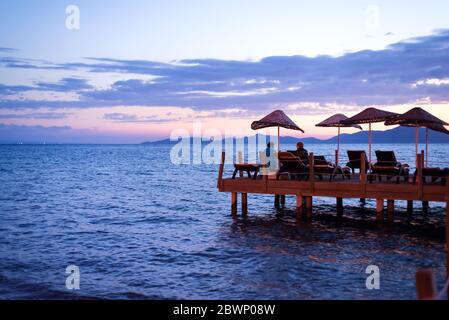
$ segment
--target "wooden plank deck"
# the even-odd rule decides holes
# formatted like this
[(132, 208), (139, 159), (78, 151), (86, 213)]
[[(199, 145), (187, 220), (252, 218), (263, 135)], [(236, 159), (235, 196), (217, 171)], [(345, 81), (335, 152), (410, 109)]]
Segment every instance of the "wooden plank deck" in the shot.
[[(385, 200), (387, 200), (388, 219), (392, 222), (394, 211), (394, 200), (408, 200), (407, 210), (412, 210), (414, 201), (422, 201), (426, 207), (429, 201), (446, 203), (446, 275), (449, 279), (449, 180), (444, 185), (435, 183), (431, 184), (423, 183), (423, 175), (424, 154), (417, 154), (417, 176), (416, 183), (411, 182), (411, 178), (400, 182), (392, 181), (388, 182), (368, 181), (368, 176), (365, 172), (365, 158), (361, 159), (362, 166), (360, 175), (352, 175), (350, 180), (338, 179), (334, 181), (316, 180), (314, 176), (313, 165), (313, 153), (308, 160), (311, 164), (309, 174), (312, 178), (307, 181), (283, 180), (277, 180), (266, 175), (253, 179), (239, 177), (235, 179), (223, 178), (225, 155), (223, 152), (219, 171), (217, 185), (219, 192), (228, 192), (232, 194), (232, 215), (237, 213), (237, 194), (242, 193), (242, 214), (247, 215), (248, 211), (247, 204), (248, 194), (268, 194), (275, 195), (275, 204), (279, 205), (285, 195), (296, 195), (296, 206), (299, 212), (306, 208), (308, 217), (312, 216), (312, 197), (332, 197), (337, 199), (337, 212), (341, 215), (343, 198), (377, 199), (376, 209), (379, 218), (385, 207)], [(447, 293), (449, 299), (449, 287)]]
[(422, 177), (424, 154), (417, 154), (417, 178), (414, 183), (412, 177), (398, 181), (394, 178), (387, 182), (385, 178), (381, 181), (375, 180), (369, 182), (369, 175), (365, 173), (365, 160), (363, 154), (361, 161), (362, 167), (360, 171), (362, 174), (351, 175), (351, 179), (345, 179), (340, 176), (330, 182), (328, 176), (324, 176), (322, 180), (315, 177), (313, 162), (314, 157), (312, 153), (309, 158), (310, 167), (309, 172), (309, 179), (306, 181), (293, 180), (280, 178), (276, 179), (274, 175), (264, 175), (260, 176), (256, 179), (246, 178), (241, 175), (235, 179), (227, 178), (223, 178), (224, 172), (224, 167), (225, 153), (223, 153), (221, 164), (219, 170), (217, 186), (220, 192), (241, 193), (254, 193), (280, 195), (295, 195), (299, 196), (303, 195), (325, 197), (348, 198), (363, 198), (397, 200), (420, 201), (426, 202), (430, 201), (445, 202), (449, 199), (449, 183), (424, 183)]
[(363, 198), (373, 199), (408, 200), (445, 202), (448, 195), (448, 187), (439, 185), (423, 185), (421, 193), (419, 184), (405, 183), (385, 183), (380, 182), (366, 183), (354, 180), (346, 181), (315, 181), (312, 183), (308, 181), (275, 180), (269, 179), (259, 179), (255, 180), (247, 178), (238, 178), (234, 179), (223, 179), (219, 191), (223, 192), (248, 193), (282, 195), (311, 195), (321, 197)]

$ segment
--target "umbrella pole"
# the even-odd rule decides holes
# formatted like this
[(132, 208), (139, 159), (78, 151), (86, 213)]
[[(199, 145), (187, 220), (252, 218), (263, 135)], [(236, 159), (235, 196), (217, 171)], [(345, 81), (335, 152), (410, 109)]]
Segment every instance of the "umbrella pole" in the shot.
[(373, 124), (369, 123), (369, 162), (371, 166), (371, 155), (372, 151), (371, 153), (372, 136), (372, 125)]
[(278, 126), (278, 152), (280, 152), (280, 126)]
[(339, 162), (339, 158), (340, 142), (340, 134), (341, 128), (339, 125), (338, 130), (338, 136), (337, 151), (336, 164), (338, 167)]
[(426, 167), (428, 167), (428, 153), (429, 147), (428, 142), (429, 134), (427, 126), (426, 128)]
[(418, 166), (418, 151), (419, 135), (419, 128), (417, 125), (415, 128), (415, 151), (416, 163), (417, 168)]

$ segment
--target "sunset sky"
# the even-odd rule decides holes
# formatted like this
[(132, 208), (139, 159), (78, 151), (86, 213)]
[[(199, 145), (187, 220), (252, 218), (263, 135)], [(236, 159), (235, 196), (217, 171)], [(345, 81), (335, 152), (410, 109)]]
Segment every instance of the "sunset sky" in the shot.
[[(34, 1), (0, 1), (0, 142), (135, 143), (169, 137), (173, 129), (181, 128), (192, 129), (192, 122), (200, 122), (204, 128), (249, 130), (251, 122), (276, 109), (282, 109), (307, 132), (303, 135), (284, 130), (285, 135), (328, 137), (335, 135), (334, 129), (315, 128), (315, 124), (337, 112), (350, 116), (369, 106), (397, 112), (404, 112), (417, 105), (448, 121), (449, 95), (449, 0), (411, 1), (296, 1), (246, 1), (236, 0), (146, 1), (76, 0), (71, 2), (46, 0)], [(80, 9), (79, 29), (67, 28), (67, 19), (73, 17), (73, 11), (66, 12), (68, 5), (75, 5)], [(376, 125), (376, 129), (386, 129), (381, 125)]]

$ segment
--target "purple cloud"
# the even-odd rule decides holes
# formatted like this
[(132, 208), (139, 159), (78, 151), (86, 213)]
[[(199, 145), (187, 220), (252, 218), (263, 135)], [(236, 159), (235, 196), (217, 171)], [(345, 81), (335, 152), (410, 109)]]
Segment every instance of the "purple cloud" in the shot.
[[(305, 102), (312, 102), (323, 105), (333, 103), (344, 105), (384, 105), (412, 103), (422, 99), (429, 99), (433, 102), (449, 102), (449, 30), (442, 30), (430, 36), (411, 39), (397, 43), (379, 51), (367, 50), (346, 54), (340, 57), (322, 56), (313, 57), (295, 56), (280, 56), (268, 57), (258, 61), (236, 61), (212, 59), (193, 59), (170, 63), (139, 60), (121, 60), (105, 58), (88, 58), (85, 63), (49, 64), (34, 64), (30, 61), (20, 61), (27, 68), (37, 67), (73, 70), (82, 70), (89, 73), (105, 73), (118, 72), (126, 74), (140, 74), (156, 77), (150, 81), (133, 79), (114, 83), (110, 89), (95, 89), (81, 79), (63, 79), (57, 84), (36, 84), (37, 90), (72, 91), (80, 92), (80, 101), (70, 102), (0, 101), (0, 108), (27, 107), (93, 107), (127, 105), (188, 107), (198, 110), (214, 110), (238, 107), (247, 110), (263, 110), (290, 104)], [(12, 60), (0, 63), (7, 67), (18, 68), (20, 63)], [(0, 92), (26, 90), (21, 87), (16, 88), (0, 87)]]

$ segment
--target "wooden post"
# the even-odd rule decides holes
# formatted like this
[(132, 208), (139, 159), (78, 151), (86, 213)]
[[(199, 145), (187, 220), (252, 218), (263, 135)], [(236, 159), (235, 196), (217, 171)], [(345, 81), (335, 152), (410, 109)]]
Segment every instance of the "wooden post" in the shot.
[[(415, 128), (415, 154), (418, 154), (419, 135), (419, 128), (417, 125)], [(416, 167), (420, 166), (419, 165), (419, 158), (416, 158)]]
[(394, 200), (387, 200), (387, 210), (388, 220), (392, 222), (394, 219)]
[(417, 177), (418, 199), (421, 200), (422, 200), (423, 194), (423, 181), (422, 162), (421, 156), (419, 153), (417, 156)]
[(416, 274), (417, 299), (422, 300), (431, 300), (437, 298), (437, 292), (435, 279), (432, 268), (426, 268), (424, 269), (420, 269)]
[(231, 202), (232, 206), (231, 207), (231, 211), (232, 215), (237, 215), (237, 193), (235, 192), (234, 191), (231, 195)]
[(268, 164), (268, 160), (266, 156), (265, 152), (261, 151), (259, 154), (260, 163), (263, 165), (265, 165), (261, 168), (261, 172), (264, 183), (264, 188), (266, 192), (268, 189), (268, 180), (269, 168), (265, 166)]
[(313, 207), (313, 197), (311, 196), (307, 196), (306, 199), (306, 203), (307, 217), (310, 218), (312, 217)]
[[(239, 151), (238, 154), (238, 161), (237, 159), (238, 164), (242, 164), (243, 162), (243, 155), (241, 151)], [(241, 170), (239, 173), (239, 177), (241, 178), (243, 177), (243, 173)]]
[[(421, 158), (420, 156), (421, 164), (421, 171), (423, 167), (424, 169), (425, 167), (425, 157), (424, 150), (422, 150), (421, 153)], [(428, 211), (429, 206), (429, 202), (427, 201), (423, 201), (422, 203), (423, 211), (426, 212)]]
[(267, 193), (268, 189), (268, 176), (267, 174), (263, 176), (264, 188)]
[(366, 171), (366, 159), (364, 151), (361, 155), (361, 159), (360, 178), (360, 182), (361, 184), (362, 192), (365, 196), (366, 192), (366, 186), (367, 182)]
[(407, 203), (407, 212), (409, 213), (413, 213), (413, 200), (408, 200)]
[(343, 198), (338, 198), (336, 199), (337, 201), (337, 214), (338, 216), (342, 216), (343, 212)]
[(430, 128), (426, 127), (426, 153), (425, 151), (426, 156), (425, 161), (425, 166), (423, 167), (427, 167), (429, 166), (428, 162), (429, 146), (429, 141), (428, 143), (429, 135), (429, 129)]
[(365, 205), (366, 203), (366, 198), (360, 198), (359, 200), (362, 205)]
[(225, 159), (225, 153), (224, 150), (221, 154), (221, 160), (219, 168), (217, 184), (217, 188), (221, 191), (223, 186), (223, 175)]
[(314, 173), (314, 155), (315, 154), (311, 153), (309, 155), (309, 174), (310, 188), (310, 192), (313, 193), (314, 191), (314, 182), (315, 178)]
[(335, 163), (337, 167), (339, 164), (339, 151), (337, 148), (335, 151)]
[(422, 168), (425, 168), (425, 154), (424, 150), (421, 150), (421, 164)]
[(303, 208), (303, 199), (302, 195), (297, 195), (296, 198), (296, 214), (297, 218), (300, 218), (302, 216)]
[(280, 202), (281, 206), (285, 207), (286, 201), (286, 197), (285, 195), (281, 195), (280, 198)]
[(275, 195), (274, 200), (274, 204), (275, 208), (279, 208), (280, 206), (280, 195)]
[(241, 194), (242, 198), (242, 215), (245, 216), (248, 214), (248, 206), (247, 201), (248, 203), (248, 197), (247, 193), (243, 193)]
[(382, 217), (382, 215), (384, 208), (384, 199), (376, 199), (376, 209), (377, 217), (378, 219)]
[[(445, 229), (446, 233), (446, 258), (446, 278), (449, 279), (449, 196), (447, 193), (446, 196), (446, 225)], [(449, 286), (447, 290), (447, 296), (449, 301)], [(449, 183), (447, 183), (448, 188), (447, 186), (446, 190), (449, 190)]]

